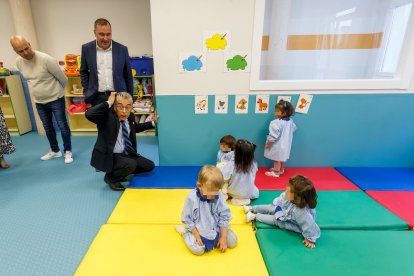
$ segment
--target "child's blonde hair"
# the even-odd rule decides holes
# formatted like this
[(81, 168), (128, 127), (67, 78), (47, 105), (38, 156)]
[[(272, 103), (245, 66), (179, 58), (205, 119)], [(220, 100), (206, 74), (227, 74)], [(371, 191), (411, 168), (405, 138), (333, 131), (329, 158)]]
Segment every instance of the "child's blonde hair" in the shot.
[(199, 182), (201, 186), (206, 186), (220, 190), (222, 187), (224, 183), (224, 178), (220, 170), (215, 166), (210, 165), (206, 165), (201, 168), (201, 169), (198, 175), (198, 184)]

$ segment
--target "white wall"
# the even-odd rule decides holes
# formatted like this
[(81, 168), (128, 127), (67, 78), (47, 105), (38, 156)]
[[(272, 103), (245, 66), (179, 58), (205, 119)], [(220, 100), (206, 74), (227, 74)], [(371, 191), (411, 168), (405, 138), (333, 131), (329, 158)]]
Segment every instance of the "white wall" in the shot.
[(207, 73), (179, 73), (179, 52), (201, 52), (203, 48), (202, 40), (204, 31), (210, 31), (231, 30), (231, 51), (251, 51), (255, 0), (177, 0), (173, 1), (163, 0), (151, 0), (151, 13), (156, 86), (157, 95), (232, 94), (249, 93), (249, 86), (250, 74), (245, 72), (229, 73), (224, 73), (223, 66), (223, 53), (207, 53)]
[[(89, 1), (75, 0), (70, 1), (62, 0), (31, 0), (33, 18), (37, 34), (39, 46), (39, 50), (47, 53), (59, 60), (63, 60), (65, 54), (69, 53), (80, 54), (81, 49), (81, 45), (94, 39), (93, 28), (94, 21), (99, 17), (103, 17), (109, 20), (112, 26), (112, 36), (114, 40), (127, 46), (131, 56), (147, 54), (152, 54), (150, 0), (120, 0), (116, 1), (104, 0), (87, 0)], [(7, 0), (0, 0), (0, 13), (2, 21), (2, 30), (0, 33), (0, 40), (1, 60), (5, 55), (6, 67), (13, 67), (16, 55), (11, 48), (9, 44), (9, 37), (15, 32), (11, 15), (10, 7)]]

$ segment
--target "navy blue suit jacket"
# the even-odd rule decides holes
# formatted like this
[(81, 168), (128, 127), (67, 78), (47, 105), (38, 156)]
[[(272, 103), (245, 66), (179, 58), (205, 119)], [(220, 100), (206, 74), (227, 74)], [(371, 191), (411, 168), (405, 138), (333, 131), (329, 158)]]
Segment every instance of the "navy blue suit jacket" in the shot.
[[(86, 103), (91, 103), (97, 94), (98, 90), (97, 56), (96, 51), (96, 40), (92, 41), (83, 45), (82, 45), (80, 74), (81, 78), (82, 86), (84, 90), (85, 100)], [(133, 80), (130, 63), (130, 59), (127, 47), (112, 40), (112, 70), (114, 89), (117, 92), (129, 92), (132, 96), (133, 92)]]

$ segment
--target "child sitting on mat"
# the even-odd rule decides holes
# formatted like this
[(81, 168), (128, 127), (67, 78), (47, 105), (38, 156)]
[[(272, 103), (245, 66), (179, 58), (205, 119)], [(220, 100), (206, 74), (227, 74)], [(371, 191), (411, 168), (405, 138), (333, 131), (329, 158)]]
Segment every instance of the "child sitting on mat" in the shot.
[(289, 159), (290, 155), (291, 147), (292, 143), (293, 135), (296, 129), (296, 125), (291, 118), (295, 111), (291, 103), (287, 101), (281, 100), (275, 105), (275, 117), (277, 118), (271, 121), (269, 127), (269, 133), (266, 141), (264, 155), (265, 157), (274, 161), (273, 167), (267, 172), (265, 172), (265, 175), (274, 177), (278, 177), (284, 173), (284, 163)]
[(312, 183), (306, 176), (298, 175), (289, 179), (289, 182), (284, 192), (278, 197), (274, 199), (273, 204), (266, 205), (244, 206), (244, 210), (247, 214), (246, 217), (246, 221), (249, 222), (254, 220), (268, 224), (277, 226), (280, 228), (289, 230), (303, 234), (304, 239), (302, 242), (307, 248), (315, 248), (315, 240), (320, 237), (320, 229), (315, 221), (316, 217), (317, 193)]
[(236, 139), (231, 135), (225, 135), (227, 136), (223, 136), (220, 140), (220, 148), (217, 155), (217, 163), (218, 165), (224, 162), (226, 162), (231, 161), (234, 157), (234, 146), (236, 142)]
[(251, 200), (259, 197), (259, 189), (254, 185), (256, 174), (258, 168), (257, 163), (254, 159), (254, 154), (256, 145), (249, 141), (245, 140), (237, 140), (235, 147), (234, 160), (225, 163), (223, 167), (220, 168), (223, 174), (225, 182), (222, 192), (226, 194), (230, 197), (232, 197), (231, 203), (234, 205), (246, 205), (250, 204)]
[(185, 203), (181, 218), (185, 226), (177, 226), (175, 230), (182, 235), (187, 246), (192, 253), (196, 255), (201, 255), (217, 247), (221, 252), (225, 252), (228, 247), (231, 248), (235, 247), (237, 243), (237, 238), (233, 231), (229, 228), (229, 223), (232, 217), (224, 195), (218, 191), (222, 188), (224, 180), (223, 176), (219, 169), (214, 166), (207, 165), (202, 167), (199, 173), (197, 183), (197, 188), (191, 191), (187, 197)]

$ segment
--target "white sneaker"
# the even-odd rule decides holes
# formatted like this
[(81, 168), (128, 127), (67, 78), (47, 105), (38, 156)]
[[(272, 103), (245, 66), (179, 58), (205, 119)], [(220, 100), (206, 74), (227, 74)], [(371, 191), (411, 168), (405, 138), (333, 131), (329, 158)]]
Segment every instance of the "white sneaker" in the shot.
[(250, 204), (251, 200), (249, 199), (238, 199), (232, 198), (231, 201), (232, 204), (237, 206), (241, 206)]
[(40, 158), (41, 160), (45, 161), (49, 160), (53, 158), (58, 158), (62, 156), (62, 153), (60, 151), (56, 152), (54, 152), (51, 150), (49, 150), (49, 152)]
[(279, 177), (280, 175), (280, 173), (278, 172), (272, 171), (268, 171), (264, 173), (266, 174), (264, 175), (274, 177)]
[(246, 222), (248, 223), (254, 220), (255, 220), (256, 216), (254, 213), (250, 212), (249, 211), (246, 215)]
[(245, 213), (252, 212), (253, 211), (253, 207), (251, 206), (243, 206), (243, 208)]
[(63, 161), (67, 164), (72, 163), (73, 161), (73, 155), (71, 151), (65, 151), (64, 156), (65, 160)]
[(181, 226), (176, 226), (175, 229), (180, 235), (184, 235), (187, 231), (187, 230), (184, 226), (180, 225)]

